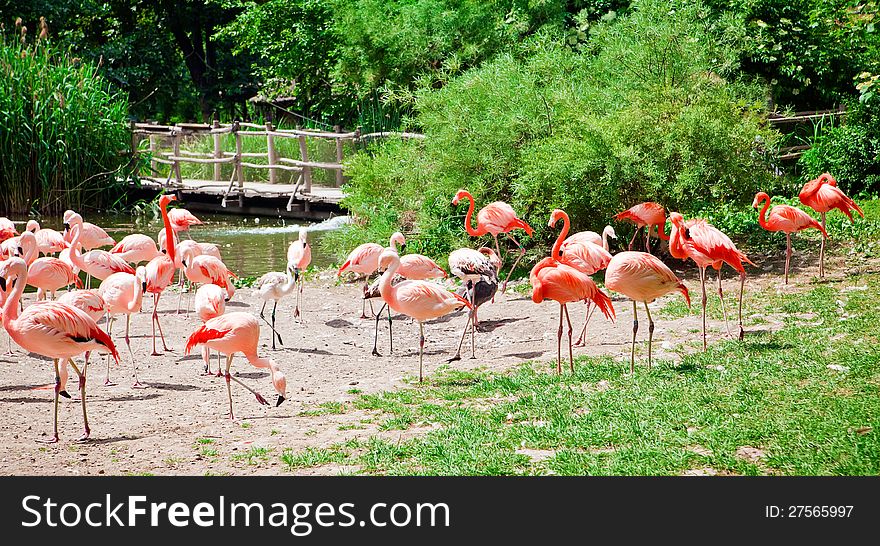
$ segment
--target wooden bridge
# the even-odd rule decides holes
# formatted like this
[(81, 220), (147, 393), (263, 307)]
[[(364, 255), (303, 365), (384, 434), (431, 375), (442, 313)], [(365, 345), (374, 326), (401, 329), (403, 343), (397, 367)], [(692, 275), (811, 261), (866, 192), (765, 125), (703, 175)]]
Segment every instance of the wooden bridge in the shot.
[[(344, 196), (342, 187), (345, 182), (343, 162), (346, 148), (352, 153), (365, 140), (395, 135), (404, 138), (425, 138), (419, 133), (379, 133), (361, 134), (360, 128), (352, 132), (342, 132), (338, 126), (332, 132), (307, 129), (278, 129), (271, 122), (264, 125), (241, 122), (222, 124), (216, 121), (212, 125), (188, 123), (165, 125), (150, 123), (132, 123), (132, 149), (137, 154), (149, 153), (150, 173), (140, 174), (141, 184), (134, 190), (144, 192), (175, 192), (194, 210), (247, 214), (272, 215), (319, 220), (341, 213), (340, 203)], [(183, 178), (180, 164), (213, 165), (211, 179)], [(309, 158), (309, 142), (312, 138), (323, 141), (325, 149), (330, 142), (333, 154), (329, 161)], [(279, 152), (278, 139), (297, 140), (298, 157), (284, 157)], [(184, 151), (183, 144), (191, 144), (208, 137), (213, 141), (212, 152)], [(245, 181), (245, 168), (268, 170), (268, 181)], [(244, 139), (264, 139), (266, 152), (244, 152)], [(314, 175), (316, 170), (334, 172), (331, 183), (317, 184)], [(234, 150), (224, 150), (223, 142), (225, 134), (234, 137)], [(222, 177), (223, 165), (232, 165), (231, 175), (227, 181)], [(280, 182), (280, 173), (290, 173), (291, 184)], [(168, 176), (160, 175), (160, 165), (168, 166)]]

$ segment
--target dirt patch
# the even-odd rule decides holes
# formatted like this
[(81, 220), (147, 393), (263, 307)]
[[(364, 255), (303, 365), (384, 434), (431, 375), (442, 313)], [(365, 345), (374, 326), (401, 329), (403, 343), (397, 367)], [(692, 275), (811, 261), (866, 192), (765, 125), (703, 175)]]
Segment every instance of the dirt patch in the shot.
[[(79, 401), (62, 399), (59, 408), (60, 444), (41, 445), (51, 428), (53, 372), (51, 362), (13, 347), (13, 355), (0, 355), (0, 474), (276, 474), (288, 471), (280, 458), (285, 449), (299, 451), (378, 436), (402, 441), (431, 431), (431, 425), (416, 425), (406, 430), (379, 430), (387, 416), (353, 409), (350, 403), (361, 393), (376, 393), (412, 385), (418, 372), (418, 325), (403, 316), (394, 316), (394, 354), (389, 356), (387, 320), (380, 323), (379, 357), (371, 356), (374, 320), (360, 320), (361, 284), (336, 285), (329, 274), (307, 284), (304, 295), (304, 324), (292, 319), (292, 298), (279, 304), (277, 328), (285, 344), (272, 352), (267, 325), (262, 326), (260, 353), (275, 360), (288, 378), (288, 401), (278, 407), (264, 407), (237, 384), (231, 385), (237, 420), (227, 420), (226, 384), (222, 378), (203, 375), (200, 355), (182, 355), (185, 338), (200, 325), (196, 315), (175, 314), (176, 293), (165, 294), (160, 303), (160, 316), (171, 352), (157, 357), (148, 356), (151, 302), (132, 321), (132, 344), (141, 380), (150, 387), (132, 390), (132, 368), (118, 330), (122, 364), (111, 369), (111, 377), (119, 385), (104, 387), (105, 364), (102, 358), (93, 358), (88, 372), (88, 402), (92, 439), (84, 445), (72, 443), (81, 433), (82, 419)], [(511, 291), (479, 309), (482, 326), (476, 337), (476, 359), (471, 359), (467, 345), (453, 368), (504, 372), (532, 359), (543, 362), (535, 367), (549, 373), (556, 356), (556, 330), (559, 308), (554, 303), (534, 304), (528, 296)], [(589, 327), (586, 347), (574, 349), (575, 355), (612, 356), (628, 367), (632, 318), (631, 302), (615, 297), (616, 323), (594, 316)], [(429, 377), (453, 355), (466, 321), (464, 311), (426, 324), (425, 371)], [(668, 320), (655, 313), (654, 349), (658, 357), (675, 358), (678, 350), (695, 350), (699, 340), (699, 316)], [(274, 401), (268, 374), (251, 366), (238, 355), (232, 367), (236, 377)], [(241, 289), (229, 304), (229, 310), (258, 313), (262, 303), (250, 289)], [(797, 262), (791, 286), (808, 290), (811, 271)], [(748, 291), (770, 283), (782, 286), (775, 274), (749, 276)], [(645, 366), (647, 328), (639, 328), (636, 365)], [(709, 342), (727, 337), (723, 321), (709, 320)], [(570, 305), (575, 339), (583, 322), (585, 305)], [(343, 404), (343, 413), (306, 414), (325, 403)], [(846, 278), (846, 270), (829, 260), (830, 283)], [(504, 397), (473, 402), (481, 410), (510, 400)], [(738, 280), (732, 276), (723, 282), (728, 295), (738, 291)], [(693, 293), (700, 292), (692, 268), (684, 272)], [(605, 381), (590, 387), (599, 392), (612, 386)], [(652, 303), (652, 309), (660, 310), (669, 298)], [(5, 334), (0, 334), (0, 350), (6, 346)], [(33, 303), (33, 294), (26, 295), (25, 306)], [(327, 464), (327, 472), (344, 471)], [(76, 381), (71, 380), (70, 391), (75, 395)]]

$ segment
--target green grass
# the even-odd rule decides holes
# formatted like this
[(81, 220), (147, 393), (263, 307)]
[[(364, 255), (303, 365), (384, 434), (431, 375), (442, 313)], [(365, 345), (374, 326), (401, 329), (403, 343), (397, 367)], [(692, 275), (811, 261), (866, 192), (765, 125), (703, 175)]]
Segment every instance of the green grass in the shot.
[(232, 455), (231, 458), (234, 461), (241, 461), (245, 462), (249, 465), (253, 465), (268, 461), (269, 455), (273, 450), (272, 448), (253, 446), (246, 453)]
[[(333, 463), (359, 466), (362, 473), (450, 475), (493, 474), (586, 474), (663, 475), (708, 468), (717, 473), (748, 474), (843, 475), (880, 473), (880, 337), (876, 325), (880, 317), (880, 276), (858, 274), (841, 283), (818, 284), (801, 293), (781, 294), (769, 289), (746, 300), (748, 313), (783, 315), (783, 328), (774, 332), (752, 332), (743, 343), (731, 340), (710, 346), (708, 353), (682, 354), (679, 362), (660, 361), (650, 370), (642, 364), (631, 377), (626, 362), (605, 358), (579, 358), (575, 375), (552, 373), (550, 363), (529, 363), (507, 373), (443, 369), (421, 386), (357, 397), (352, 408), (382, 412), (381, 430), (404, 430), (414, 425), (433, 424), (427, 432), (401, 442), (374, 437), (362, 442), (300, 452), (285, 451), (281, 460), (290, 469)], [(745, 457), (746, 448), (755, 448), (760, 457)], [(816, 314), (809, 320), (797, 320), (798, 313)], [(842, 290), (847, 286), (867, 286), (865, 290)], [(829, 365), (845, 366), (844, 371), (832, 370)]]

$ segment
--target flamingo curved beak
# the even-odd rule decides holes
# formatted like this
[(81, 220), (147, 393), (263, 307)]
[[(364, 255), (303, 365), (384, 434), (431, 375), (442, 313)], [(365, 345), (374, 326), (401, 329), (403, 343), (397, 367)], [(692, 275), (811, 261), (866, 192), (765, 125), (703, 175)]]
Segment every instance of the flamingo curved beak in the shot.
[(0, 277), (0, 289), (3, 289), (1, 290), (6, 291), (7, 288), (6, 281), (5, 277)]
[(281, 405), (286, 399), (284, 396), (279, 395), (275, 406), (277, 407)]

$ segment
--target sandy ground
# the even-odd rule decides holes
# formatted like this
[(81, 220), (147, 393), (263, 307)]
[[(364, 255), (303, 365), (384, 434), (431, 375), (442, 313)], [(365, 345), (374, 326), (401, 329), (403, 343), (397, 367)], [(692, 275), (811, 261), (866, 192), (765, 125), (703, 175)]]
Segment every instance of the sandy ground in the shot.
[[(92, 435), (88, 443), (75, 443), (82, 431), (80, 401), (62, 398), (59, 413), (61, 442), (51, 445), (39, 443), (51, 435), (52, 391), (46, 387), (54, 380), (51, 362), (13, 346), (14, 355), (0, 355), (0, 473), (5, 474), (277, 474), (285, 471), (279, 456), (287, 447), (296, 451), (369, 436), (401, 437), (401, 431), (381, 432), (372, 416), (356, 411), (327, 415), (304, 415), (322, 403), (352, 401), (354, 390), (370, 393), (399, 388), (418, 378), (418, 326), (404, 317), (395, 317), (395, 348), (393, 356), (372, 357), (373, 321), (360, 319), (361, 284), (336, 285), (331, 275), (322, 275), (305, 286), (305, 323), (292, 320), (292, 297), (279, 304), (278, 325), (285, 346), (272, 352), (268, 327), (262, 327), (260, 352), (276, 361), (287, 376), (289, 400), (279, 407), (263, 407), (240, 386), (232, 383), (236, 420), (228, 420), (225, 380), (204, 374), (200, 354), (183, 356), (184, 339), (199, 325), (196, 315), (175, 314), (176, 293), (167, 294), (160, 303), (160, 315), (171, 351), (160, 357), (149, 357), (149, 313), (133, 316), (133, 348), (146, 389), (131, 389), (132, 369), (122, 340), (115, 335), (123, 358), (120, 366), (110, 370), (116, 386), (103, 386), (105, 367), (101, 358), (90, 363), (87, 399)], [(537, 306), (527, 296), (511, 289), (480, 309), (481, 329), (477, 336), (477, 359), (470, 359), (468, 350), (452, 367), (507, 370), (529, 360), (555, 360), (558, 306), (551, 301)], [(614, 298), (618, 321), (614, 324), (594, 314), (587, 347), (575, 349), (575, 355), (612, 355), (628, 366), (633, 307), (629, 301)], [(467, 317), (462, 311), (427, 324), (425, 370), (428, 377), (453, 354)], [(699, 319), (691, 316), (674, 321), (655, 313), (654, 355), (658, 358), (674, 358), (678, 347), (697, 347)], [(758, 271), (751, 276), (746, 290), (756, 290), (768, 282), (790, 291), (809, 284), (815, 270), (802, 263), (789, 288), (783, 288), (778, 270)], [(267, 372), (254, 368), (239, 355), (232, 366), (237, 376), (275, 403), (275, 395)], [(240, 289), (226, 310), (259, 312), (261, 303), (250, 289)], [(249, 465), (245, 455), (253, 445), (272, 449), (268, 458)], [(699, 305), (699, 288), (693, 268), (683, 272), (695, 303)], [(570, 306), (576, 337), (586, 308), (579, 304)], [(733, 306), (739, 281), (728, 273), (724, 288)], [(710, 321), (710, 342), (724, 336), (724, 322)], [(388, 355), (387, 324), (380, 329), (379, 352)], [(335, 474), (342, 470), (331, 465), (299, 472)], [(639, 340), (646, 340), (647, 326), (642, 307)], [(675, 294), (651, 305), (658, 311)], [(829, 261), (831, 275), (845, 276)], [(772, 322), (751, 328), (771, 329), (779, 324)], [(0, 334), (0, 348), (6, 350), (6, 333)], [(425, 431), (416, 429), (402, 432), (404, 437)], [(77, 395), (75, 375), (68, 390)], [(26, 295), (26, 306), (34, 296)]]

